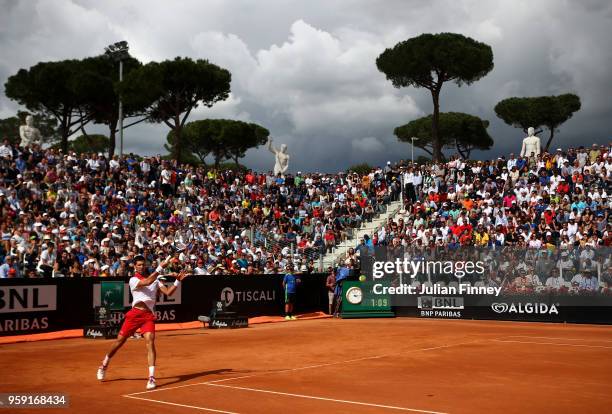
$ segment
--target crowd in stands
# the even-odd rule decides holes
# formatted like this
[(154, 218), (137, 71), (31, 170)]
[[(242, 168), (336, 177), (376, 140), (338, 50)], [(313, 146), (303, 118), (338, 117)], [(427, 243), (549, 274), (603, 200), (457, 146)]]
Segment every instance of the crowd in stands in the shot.
[[(517, 157), (513, 154), (488, 161), (467, 161), (454, 157), (444, 163), (415, 166), (400, 166), (404, 185), (404, 209), (398, 216), (391, 218), (371, 237), (365, 236), (356, 248), (349, 251), (344, 259), (346, 265), (357, 266), (359, 256), (371, 254), (376, 246), (384, 246), (390, 256), (410, 257), (433, 256), (440, 253), (459, 261), (469, 249), (479, 248), (481, 258), (488, 258), (487, 280), (473, 280), (469, 282), (502, 285), (509, 290), (530, 291), (544, 287), (609, 291), (612, 286), (612, 218), (609, 213), (612, 203), (612, 146), (594, 146), (560, 149), (534, 157)], [(490, 251), (502, 252), (492, 258)], [(452, 281), (441, 277), (442, 284)]]
[(382, 211), (387, 203), (399, 197), (401, 186), (390, 165), (361, 176), (356, 174), (298, 174), (284, 177), (247, 171), (231, 171), (182, 165), (157, 157), (115, 156), (110, 159), (101, 154), (65, 154), (55, 149), (43, 149), (38, 146), (19, 147), (4, 139), (0, 148), (0, 277), (84, 277), (129, 276), (134, 256), (144, 254), (153, 268), (159, 260), (172, 253), (191, 266), (194, 274), (261, 274), (282, 273), (290, 264), (300, 273), (317, 271), (318, 259), (351, 234), (352, 230)]
[[(403, 196), (403, 210), (372, 234), (357, 241), (344, 260), (349, 267), (359, 267), (359, 256), (368, 255), (377, 246), (419, 254), (435, 250), (457, 255), (461, 247), (514, 251), (512, 259), (502, 260), (510, 270), (510, 276), (501, 281), (508, 287), (545, 286), (562, 260), (566, 261), (564, 278), (585, 273), (584, 249), (599, 252), (597, 257), (587, 257), (598, 264), (597, 276), (600, 286), (612, 286), (609, 273), (612, 232), (610, 217), (612, 186), (612, 145), (559, 149), (533, 157), (503, 157), (487, 161), (467, 161), (455, 156), (442, 163), (415, 164), (405, 162), (374, 169), (367, 173), (299, 173), (283, 177), (250, 171), (222, 170), (184, 165), (157, 157), (115, 156), (110, 159), (101, 154), (62, 154), (60, 150), (14, 146), (5, 139), (0, 148), (0, 277), (85, 277), (128, 276), (134, 256), (144, 254), (152, 265), (172, 253), (189, 263), (195, 274), (261, 274), (282, 273), (289, 264), (302, 273), (318, 271), (318, 259), (338, 243), (352, 237), (353, 230), (383, 211), (388, 203)], [(556, 263), (541, 274), (525, 286), (520, 285), (523, 272), (534, 273), (538, 263), (530, 261), (517, 265), (531, 251), (547, 252), (545, 256)]]

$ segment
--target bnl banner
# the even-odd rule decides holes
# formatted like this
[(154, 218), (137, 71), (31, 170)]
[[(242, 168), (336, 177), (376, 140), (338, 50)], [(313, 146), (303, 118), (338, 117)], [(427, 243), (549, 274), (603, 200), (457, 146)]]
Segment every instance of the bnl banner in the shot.
[(20, 286), (0, 286), (0, 335), (7, 335), (24, 332), (48, 330), (49, 325), (49, 316), (57, 310), (57, 286), (53, 285), (22, 285)]

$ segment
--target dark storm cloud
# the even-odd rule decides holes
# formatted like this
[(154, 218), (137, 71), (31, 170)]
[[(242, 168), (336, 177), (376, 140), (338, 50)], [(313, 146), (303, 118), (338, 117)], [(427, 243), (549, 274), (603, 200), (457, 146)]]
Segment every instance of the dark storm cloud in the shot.
[[(386, 48), (421, 33), (450, 31), (464, 34), (493, 46), (496, 67), (488, 76), (470, 86), (445, 85), (442, 94), (442, 110), (467, 112), (491, 121), (490, 132), (496, 143), (491, 151), (473, 156), (491, 157), (518, 150), (523, 133), (498, 120), (492, 108), (499, 100), (512, 96), (535, 96), (572, 92), (580, 95), (584, 108), (563, 126), (553, 146), (609, 141), (610, 135), (612, 49), (608, 44), (612, 34), (612, 8), (609, 1), (577, 1), (561, 0), (531, 1), (308, 1), (182, 1), (176, 2), (148, 1), (144, 2), (44, 0), (23, 2), (0, 0), (0, 83), (19, 69), (39, 62), (100, 54), (107, 44), (123, 39), (129, 40), (132, 54), (143, 61), (167, 59), (178, 55), (205, 58), (232, 71), (232, 97), (210, 109), (199, 108), (189, 119), (231, 118), (260, 123), (270, 130), (276, 144), (288, 143), (292, 170), (315, 170), (335, 171), (360, 162), (378, 164), (410, 156), (410, 144), (399, 143), (392, 133), (393, 128), (432, 111), (432, 102), (428, 92), (412, 88), (395, 89), (375, 67), (375, 58)], [(126, 150), (147, 154), (161, 153), (167, 130), (164, 126), (141, 124), (126, 131)], [(273, 160), (265, 147), (248, 152), (244, 163), (260, 170), (269, 168)], [(19, 106), (0, 95), (0, 117), (12, 116)]]

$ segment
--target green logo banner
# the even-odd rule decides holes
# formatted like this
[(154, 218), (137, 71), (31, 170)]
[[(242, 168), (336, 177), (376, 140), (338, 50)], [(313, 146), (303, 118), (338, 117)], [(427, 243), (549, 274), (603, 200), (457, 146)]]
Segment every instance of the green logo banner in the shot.
[(101, 284), (101, 296), (100, 301), (101, 305), (111, 310), (123, 310), (124, 308), (123, 304), (124, 292), (124, 282), (120, 281), (110, 281), (104, 282), (104, 280)]

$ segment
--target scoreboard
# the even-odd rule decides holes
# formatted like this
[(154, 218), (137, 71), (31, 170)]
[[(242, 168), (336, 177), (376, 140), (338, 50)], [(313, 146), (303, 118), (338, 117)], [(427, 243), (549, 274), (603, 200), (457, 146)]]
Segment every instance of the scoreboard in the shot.
[(342, 288), (342, 307), (341, 314), (342, 318), (359, 318), (382, 317), (394, 317), (395, 315), (391, 308), (391, 299), (389, 295), (375, 294), (373, 291), (374, 282), (370, 281), (344, 281)]

